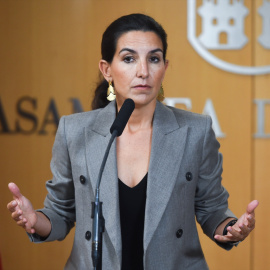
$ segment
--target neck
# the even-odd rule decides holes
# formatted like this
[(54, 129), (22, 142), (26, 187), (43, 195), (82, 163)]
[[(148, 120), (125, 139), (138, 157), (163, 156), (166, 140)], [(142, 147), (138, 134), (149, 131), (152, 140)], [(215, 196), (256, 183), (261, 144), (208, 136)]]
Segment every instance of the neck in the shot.
[(135, 104), (135, 108), (127, 124), (126, 129), (128, 131), (132, 133), (134, 133), (140, 130), (152, 128), (153, 120), (154, 113), (156, 105), (156, 101), (154, 101), (144, 106), (140, 106)]

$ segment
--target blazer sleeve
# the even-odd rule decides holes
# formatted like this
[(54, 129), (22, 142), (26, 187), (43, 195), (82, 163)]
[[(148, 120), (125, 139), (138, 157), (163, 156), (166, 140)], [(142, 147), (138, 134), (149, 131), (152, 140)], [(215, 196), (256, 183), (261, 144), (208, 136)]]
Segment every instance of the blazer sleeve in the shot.
[(219, 224), (229, 217), (236, 217), (228, 208), (228, 199), (229, 195), (226, 189), (221, 185), (222, 177), (222, 155), (219, 151), (220, 144), (216, 139), (212, 126), (212, 120), (208, 115), (206, 119), (205, 131), (201, 161), (199, 172), (199, 177), (196, 190), (195, 203), (195, 209), (197, 221), (199, 222), (205, 234), (207, 235), (220, 246), (228, 250), (232, 248), (232, 244), (224, 244), (217, 242), (214, 238), (215, 231)]
[(62, 117), (60, 120), (54, 143), (51, 164), (51, 169), (53, 176), (52, 180), (47, 181), (46, 186), (48, 193), (44, 202), (44, 208), (38, 210), (47, 216), (51, 222), (52, 228), (50, 234), (47, 238), (43, 238), (36, 234), (28, 234), (31, 241), (36, 242), (60, 240), (64, 239), (74, 225), (75, 221), (75, 204), (74, 185), (72, 175), (71, 165), (65, 131), (65, 117)]

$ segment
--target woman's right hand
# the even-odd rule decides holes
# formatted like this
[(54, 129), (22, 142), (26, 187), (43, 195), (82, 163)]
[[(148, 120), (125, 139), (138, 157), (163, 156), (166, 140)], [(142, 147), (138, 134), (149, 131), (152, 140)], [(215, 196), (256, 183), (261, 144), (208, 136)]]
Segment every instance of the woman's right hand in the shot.
[(38, 218), (37, 213), (34, 209), (30, 201), (20, 193), (20, 191), (17, 185), (13, 183), (9, 183), (8, 186), (13, 196), (13, 200), (7, 204), (7, 208), (11, 213), (11, 217), (16, 221), (18, 225), (24, 228), (26, 232), (33, 234), (35, 231), (34, 226), (36, 225)]

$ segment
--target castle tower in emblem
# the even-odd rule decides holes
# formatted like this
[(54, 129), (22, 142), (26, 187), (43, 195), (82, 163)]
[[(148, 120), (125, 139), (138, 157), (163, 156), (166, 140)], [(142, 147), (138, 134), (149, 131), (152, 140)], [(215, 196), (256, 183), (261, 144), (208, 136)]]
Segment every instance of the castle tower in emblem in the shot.
[[(249, 12), (247, 8), (244, 5), (244, 0), (203, 0), (203, 4), (198, 8), (198, 13), (202, 19), (202, 33), (198, 38), (200, 42), (205, 48), (210, 49), (241, 49), (247, 43), (248, 39), (244, 32), (244, 28), (245, 18)], [(225, 42), (220, 40), (222, 35), (225, 36)]]
[(258, 39), (259, 42), (264, 48), (269, 49), (270, 49), (270, 1), (264, 0), (263, 3), (263, 5), (258, 9), (258, 13), (261, 15), (263, 22), (263, 24), (262, 33)]

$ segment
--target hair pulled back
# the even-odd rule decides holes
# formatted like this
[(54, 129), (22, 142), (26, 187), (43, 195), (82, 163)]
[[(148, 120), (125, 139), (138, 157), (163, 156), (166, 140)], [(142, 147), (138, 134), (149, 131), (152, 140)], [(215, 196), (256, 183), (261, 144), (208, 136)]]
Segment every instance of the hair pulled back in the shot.
[[(165, 31), (162, 26), (158, 23), (151, 17), (143, 14), (136, 13), (120, 17), (110, 24), (103, 34), (101, 45), (101, 51), (102, 59), (108, 61), (106, 62), (111, 63), (115, 54), (117, 43), (121, 35), (128, 32), (133, 31), (141, 31), (146, 32), (148, 31), (153, 32), (159, 36), (162, 42), (163, 46), (163, 60), (165, 61), (166, 57), (167, 47), (167, 35)], [(92, 103), (92, 109), (96, 109), (105, 107), (109, 102), (106, 97), (107, 93), (108, 83), (104, 78), (96, 88), (94, 97)]]

